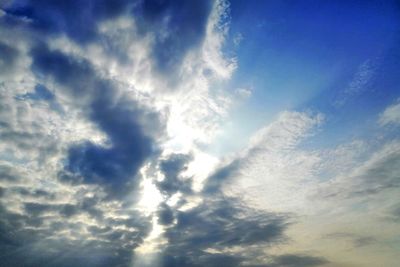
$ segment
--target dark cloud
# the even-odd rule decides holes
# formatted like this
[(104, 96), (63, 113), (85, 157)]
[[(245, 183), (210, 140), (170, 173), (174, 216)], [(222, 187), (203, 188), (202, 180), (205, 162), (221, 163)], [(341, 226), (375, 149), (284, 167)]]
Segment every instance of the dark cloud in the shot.
[[(143, 217), (139, 213), (124, 211), (124, 218), (96, 217), (96, 225), (88, 224), (74, 219), (74, 215), (84, 215), (92, 212), (100, 203), (105, 204), (105, 199), (93, 199), (79, 201), (75, 205), (69, 204), (60, 204), (29, 202), (24, 203), (24, 213), (18, 213), (8, 210), (4, 205), (0, 205), (0, 266), (25, 266), (29, 267), (40, 266), (58, 267), (63, 266), (91, 266), (95, 267), (116, 266), (130, 266), (133, 256), (132, 251), (140, 244), (151, 229), (148, 218)], [(61, 219), (57, 214), (63, 215)], [(89, 232), (90, 238), (86, 237)]]
[(174, 212), (168, 205), (164, 204), (162, 204), (158, 212), (158, 220), (159, 224), (164, 225), (168, 225), (174, 222)]
[(340, 239), (345, 240), (349, 242), (353, 245), (354, 248), (358, 248), (366, 246), (371, 245), (377, 242), (377, 241), (374, 237), (370, 236), (360, 235), (354, 233), (338, 232), (336, 233), (332, 233), (325, 236), (326, 238), (335, 239)]
[(214, 173), (209, 176), (204, 187), (203, 192), (206, 194), (214, 194), (214, 193), (219, 191), (221, 186), (224, 182), (226, 182), (236, 173), (237, 173), (242, 165), (242, 160), (240, 159), (236, 159), (234, 160), (228, 164), (217, 169)]
[(18, 57), (19, 53), (17, 49), (6, 44), (2, 42), (0, 42), (0, 73), (4, 75), (5, 73), (9, 73), (10, 71), (14, 66)]
[(363, 236), (356, 238), (353, 242), (353, 243), (355, 247), (362, 247), (370, 245), (376, 243), (376, 239), (372, 237), (368, 236)]
[(398, 204), (397, 207), (392, 208), (389, 212), (389, 218), (394, 221), (396, 222), (400, 222), (400, 204)]
[(6, 191), (10, 194), (16, 195), (17, 194), (23, 197), (30, 197), (36, 199), (50, 200), (54, 200), (56, 198), (55, 194), (41, 189), (34, 189), (28, 188), (21, 186), (15, 186), (13, 187), (8, 187)]
[(1, 164), (0, 162), (0, 181), (2, 180), (11, 181), (15, 181), (20, 179), (20, 175), (16, 172), (14, 168), (8, 164)]
[(396, 188), (400, 188), (400, 181), (399, 177), (400, 169), (400, 155), (399, 151), (394, 151), (387, 153), (383, 158), (379, 160), (370, 165), (363, 174), (358, 177), (361, 181), (363, 185), (356, 187), (358, 188), (351, 192), (351, 196), (359, 196), (375, 194), (387, 189)]
[(149, 0), (141, 2), (140, 10), (143, 17), (142, 28), (156, 33), (156, 40), (152, 51), (159, 70), (163, 72), (172, 72), (178, 67), (188, 50), (201, 43), (204, 38), (208, 17), (211, 11), (213, 1), (206, 0), (202, 1), (174, 0)]
[(60, 1), (44, 0), (29, 0), (27, 1), (14, 1), (4, 9), (7, 14), (22, 19), (29, 19), (31, 28), (43, 33), (52, 35), (64, 33), (73, 40), (79, 43), (85, 43), (96, 40), (98, 36), (97, 27), (99, 22), (104, 20), (113, 18), (127, 11), (128, 7), (134, 2), (125, 0), (115, 0), (111, 1), (105, 0), (64, 0)]
[[(199, 195), (192, 191), (191, 177), (181, 177), (191, 159), (190, 155), (174, 154), (163, 160), (158, 159), (157, 137), (164, 135), (164, 123), (159, 115), (131, 98), (112, 81), (104, 78), (88, 60), (56, 50), (52, 50), (44, 43), (33, 41), (26, 44), (32, 61), (31, 69), (37, 80), (33, 91), (13, 98), (16, 102), (41, 103), (55, 103), (60, 95), (68, 99), (64, 104), (79, 111), (87, 121), (92, 122), (107, 138), (105, 143), (99, 144), (89, 140), (84, 140), (59, 149), (66, 152), (57, 180), (43, 176), (35, 185), (44, 184), (49, 187), (56, 183), (55, 192), (30, 188), (30, 184), (6, 188), (0, 187), (0, 266), (51, 267), (87, 266), (91, 267), (120, 266), (131, 266), (135, 250), (150, 233), (152, 219), (134, 210), (132, 203), (124, 199), (128, 192), (132, 193), (140, 178), (137, 171), (148, 161), (154, 160), (153, 164), (164, 174), (165, 179), (155, 183), (166, 199), (179, 191), (183, 196), (177, 208), (161, 203), (157, 212), (158, 223), (165, 226), (164, 238), (168, 241), (161, 254), (161, 266), (166, 267), (228, 267), (242, 266), (252, 261), (260, 263), (252, 266), (317, 266), (327, 262), (321, 258), (304, 255), (285, 255), (274, 257), (271, 265), (266, 265), (260, 260), (253, 258), (257, 250), (286, 240), (284, 232), (290, 224), (291, 215), (256, 211), (242, 205), (239, 199), (224, 198), (220, 187), (241, 168), (241, 159), (236, 160), (218, 170), (209, 177), (203, 192)], [(151, 54), (152, 68), (164, 75), (164, 82), (176, 78), (182, 61), (190, 50), (201, 45), (205, 37), (208, 18), (215, 1), (165, 0), (130, 1), (126, 0), (14, 0), (4, 8), (6, 14), (0, 18), (0, 23), (23, 27), (39, 40), (47, 41), (48, 37), (65, 36), (76, 45), (86, 46), (93, 42), (106, 46), (109, 37), (101, 36), (98, 30), (99, 23), (123, 15), (134, 16), (140, 37), (152, 33)], [(9, 144), (18, 143), (20, 147), (28, 147), (39, 140), (51, 146), (58, 146), (38, 133), (9, 128), (12, 123), (0, 121), (2, 127), (9, 129), (0, 135)], [(1, 69), (15, 65), (19, 52), (5, 43), (0, 43)], [(20, 174), (7, 165), (0, 165), (0, 179), (13, 182), (20, 179)], [(184, 212), (178, 208), (191, 197), (201, 197), (204, 202)], [(105, 48), (110, 57), (124, 58), (124, 50), (116, 52)], [(230, 253), (225, 250), (237, 247), (243, 248), (244, 252)], [(58, 181), (70, 182), (59, 186)], [(211, 253), (212, 249), (221, 253)], [(15, 211), (15, 206), (22, 208)]]
[(268, 213), (258, 213), (255, 211), (239, 205), (236, 200), (216, 197), (204, 200), (204, 203), (190, 210), (184, 212), (180, 211), (176, 211), (176, 224), (166, 230), (165, 235), (168, 241), (168, 245), (164, 252), (163, 266), (233, 266), (240, 266), (243, 261), (247, 259), (244, 255), (232, 255), (225, 253), (215, 255), (204, 251), (208, 249), (224, 249), (237, 246), (242, 247), (271, 244), (285, 240), (284, 231), (289, 226), (289, 216), (284, 214)]
[(200, 1), (178, 0), (131, 0), (64, 0), (60, 1), (44, 0), (37, 1), (31, 0), (17, 0), (3, 8), (7, 15), (7, 23), (15, 26), (16, 19), (29, 20), (28, 27), (35, 30), (44, 35), (57, 35), (64, 34), (79, 44), (86, 44), (90, 42), (97, 42), (102, 38), (99, 34), (98, 27), (100, 22), (117, 17), (124, 14), (135, 18), (142, 34), (152, 33), (155, 37), (152, 49), (152, 54), (156, 69), (163, 73), (171, 73), (178, 69), (183, 58), (189, 50), (200, 44), (204, 38), (208, 19), (213, 3), (209, 0)]
[(44, 204), (32, 202), (27, 202), (29, 203), (24, 203), (24, 208), (27, 213), (31, 215), (36, 216), (40, 215), (46, 212), (49, 212), (55, 210), (57, 206), (50, 204)]
[(31, 68), (39, 77), (51, 76), (56, 82), (65, 87), (72, 96), (77, 97), (82, 97), (93, 91), (95, 85), (96, 77), (95, 71), (94, 71), (89, 62), (66, 55), (59, 51), (55, 50), (51, 50), (44, 44), (40, 44), (31, 49), (31, 55), (33, 60)]
[(160, 165), (160, 171), (164, 174), (164, 178), (161, 182), (157, 182), (157, 185), (161, 192), (169, 196), (170, 196), (179, 191), (187, 194), (191, 192), (191, 179), (182, 180), (182, 177), (180, 177), (181, 172), (186, 171), (188, 163), (192, 160), (192, 156), (183, 154), (172, 154), (166, 159), (161, 161), (159, 165)]
[[(350, 179), (344, 180), (337, 183), (333, 183), (328, 186), (322, 188), (318, 193), (320, 197), (327, 199), (331, 198), (354, 199), (358, 198), (361, 199), (370, 196), (376, 195), (386, 191), (395, 190), (400, 188), (400, 181), (399, 177), (400, 169), (400, 154), (397, 148), (394, 149), (389, 146), (388, 146), (377, 152), (357, 170), (357, 174), (349, 177)], [(392, 147), (396, 147), (395, 143)]]
[(326, 264), (329, 262), (325, 259), (320, 257), (316, 257), (304, 255), (288, 254), (284, 255), (278, 256), (274, 258), (274, 262), (271, 264), (266, 265), (266, 267), (306, 267), (321, 266)]
[(63, 175), (67, 180), (82, 177), (85, 183), (103, 184), (109, 186), (114, 193), (129, 188), (128, 184), (136, 184), (129, 178), (133, 178), (146, 159), (150, 157), (154, 151), (155, 143), (149, 133), (144, 131), (142, 122), (146, 123), (148, 132), (161, 132), (162, 124), (157, 114), (142, 109), (139, 104), (125, 99), (111, 82), (97, 77), (95, 71), (88, 62), (70, 57), (58, 51), (52, 51), (43, 46), (35, 48), (32, 52), (33, 58), (32, 69), (39, 75), (46, 75), (51, 77), (66, 88), (73, 97), (89, 95), (90, 99), (83, 108), (87, 113), (87, 117), (99, 127), (108, 137), (109, 146), (100, 145), (87, 141), (69, 148), (66, 170), (73, 175)]
[(204, 252), (196, 258), (196, 260), (189, 258), (191, 257), (180, 255), (175, 256), (167, 255), (163, 255), (162, 260), (161, 267), (174, 267), (178, 266), (187, 267), (201, 267), (205, 266), (214, 267), (234, 267), (243, 266), (241, 265), (243, 258), (239, 256), (231, 255), (219, 254), (215, 254)]
[[(161, 257), (161, 266), (165, 267), (174, 266), (190, 267), (211, 266), (227, 266), (231, 267), (240, 266), (267, 266), (265, 260), (257, 248), (287, 241), (284, 232), (291, 223), (291, 214), (260, 212), (243, 205), (240, 199), (227, 198), (221, 191), (221, 186), (229, 180), (233, 175), (239, 171), (243, 161), (240, 157), (216, 170), (207, 180), (204, 189), (199, 196), (204, 200), (201, 204), (186, 211), (172, 210), (165, 202), (160, 206), (158, 213), (159, 223), (167, 226), (164, 236), (168, 241)], [(160, 163), (160, 169), (165, 176), (165, 180), (158, 184), (160, 190), (169, 195), (178, 191), (182, 193), (183, 198), (177, 205), (182, 205), (186, 203), (185, 198), (194, 196), (195, 192), (179, 189), (184, 183), (179, 177), (190, 159), (187, 155), (172, 155)], [(229, 253), (225, 250), (232, 247), (249, 248), (244, 252)], [(212, 253), (208, 250), (220, 250), (220, 253)], [(304, 257), (304, 262), (309, 258)]]
[[(262, 214), (245, 218), (240, 218), (241, 212), (245, 213), (245, 211), (236, 206), (227, 200), (214, 201), (216, 200), (209, 200), (202, 205), (186, 212), (179, 212), (177, 215), (177, 223), (175, 227), (176, 231), (172, 231), (166, 236), (171, 239), (178, 238), (188, 244), (196, 245), (198, 248), (211, 246), (216, 248), (220, 248), (238, 245), (247, 245), (275, 241), (280, 239), (288, 224), (285, 216), (281, 216), (271, 213)], [(181, 236), (179, 232), (191, 233), (186, 236)]]

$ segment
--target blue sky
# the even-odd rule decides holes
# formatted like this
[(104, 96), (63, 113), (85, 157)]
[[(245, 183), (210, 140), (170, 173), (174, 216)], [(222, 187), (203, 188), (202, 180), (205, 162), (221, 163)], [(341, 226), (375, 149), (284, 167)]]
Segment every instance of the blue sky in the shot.
[[(252, 95), (248, 101), (236, 111), (233, 119), (238, 128), (245, 128), (243, 135), (251, 134), (252, 130), (269, 121), (283, 109), (311, 109), (321, 111), (330, 119), (328, 129), (339, 127), (338, 136), (365, 130), (361, 124), (367, 117), (374, 116), (395, 100), (398, 95), (398, 86), (395, 78), (391, 81), (390, 77), (398, 77), (397, 64), (392, 59), (398, 57), (398, 30), (399, 26), (398, 9), (395, 2), (359, 1), (260, 1), (256, 3), (242, 1), (232, 1), (231, 6), (232, 21), (229, 41), (226, 46), (226, 52), (235, 53), (240, 63), (227, 88), (243, 87), (253, 91)], [(365, 77), (357, 78), (357, 73), (362, 71), (363, 66), (368, 73)], [(359, 85), (350, 85), (354, 79), (362, 79)], [(240, 40), (240, 44), (235, 44), (235, 40)], [(357, 125), (353, 124), (354, 119), (358, 121)], [(240, 127), (244, 123), (249, 127)]]
[(324, 1), (132, 0), (67, 0), (59, 1), (8, 0), (0, 2), (0, 267), (17, 266), (68, 267), (72, 266), (111, 267), (314, 267), (397, 266), (400, 259), (400, 67), (400, 7), (397, 1)]

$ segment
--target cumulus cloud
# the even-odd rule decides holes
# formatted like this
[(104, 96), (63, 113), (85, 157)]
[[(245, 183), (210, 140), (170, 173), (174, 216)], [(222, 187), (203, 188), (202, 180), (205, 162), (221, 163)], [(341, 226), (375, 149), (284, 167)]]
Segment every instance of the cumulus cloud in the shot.
[(171, 227), (167, 228), (164, 234), (168, 244), (162, 254), (164, 266), (217, 266), (228, 263), (232, 266), (241, 266), (246, 262), (260, 263), (262, 254), (260, 252), (259, 259), (251, 257), (248, 248), (252, 247), (254, 251), (258, 251), (257, 247), (261, 246), (265, 247), (272, 244), (281, 242), (285, 239), (284, 232), (289, 224), (289, 218), (288, 214), (262, 213), (241, 206), (241, 202), (234, 199), (213, 197), (213, 199), (206, 200), (201, 204), (187, 211), (177, 211), (176, 215), (176, 223)]
[[(237, 66), (236, 58), (225, 55), (224, 46), (230, 24), (229, 3), (223, 0), (211, 1), (103, 0), (29, 1), (14, 0), (3, 3), (0, 16), (0, 153), (0, 266), (139, 266), (323, 266), (332, 260), (317, 250), (293, 250), (293, 228), (301, 225), (304, 214), (311, 215), (332, 207), (332, 203), (396, 193), (398, 188), (399, 144), (396, 140), (378, 148), (363, 150), (364, 142), (357, 142), (326, 151), (319, 151), (302, 147), (304, 140), (317, 134), (325, 118), (320, 113), (286, 111), (257, 132), (243, 151), (221, 159), (207, 152), (237, 98), (250, 98), (253, 89), (240, 88), (230, 94), (220, 85), (231, 78)], [(346, 92), (346, 97), (360, 93), (374, 74), (372, 63), (366, 62), (360, 68)], [(345, 235), (346, 230), (328, 229), (338, 238), (354, 243), (355, 247), (372, 247), (379, 238), (366, 235)], [(380, 125), (398, 123), (396, 103), (381, 114)], [(392, 222), (398, 222), (398, 203), (389, 203), (381, 217)], [(305, 212), (309, 206), (311, 196), (319, 200), (312, 212)], [(242, 38), (239, 33), (233, 42), (238, 46)]]
[[(204, 221), (204, 229), (210, 227), (221, 232), (220, 247), (279, 239), (286, 224), (284, 217), (272, 214), (258, 222), (258, 217), (235, 223), (236, 230), (245, 230), (247, 221), (259, 231), (237, 241), (228, 240), (233, 231), (226, 229), (226, 223), (214, 225), (209, 219), (204, 204), (189, 212), (176, 209), (189, 203), (192, 197), (196, 198), (192, 184), (192, 177), (185, 173), (191, 161), (198, 162), (198, 144), (209, 142), (218, 130), (218, 124), (229, 108), (229, 96), (215, 88), (214, 84), (230, 77), (236, 65), (234, 60), (225, 57), (221, 51), (228, 27), (228, 4), (224, 1), (202, 1), (195, 4), (184, 1), (70, 1), (59, 3), (48, 1), (10, 1), (4, 5), (0, 22), (0, 33), (16, 40), (14, 45), (3, 39), (0, 44), (1, 68), (0, 150), (1, 198), (1, 265), (18, 266), (130, 266), (134, 261), (136, 249), (142, 246), (158, 227), (165, 227), (164, 238), (176, 240), (176, 247), (165, 247), (165, 266), (170, 259), (183, 255), (181, 249), (200, 251), (191, 245), (196, 236), (180, 236), (179, 227), (195, 229), (185, 221)], [(142, 182), (151, 180), (163, 198), (154, 214), (143, 213), (137, 204), (143, 192)], [(153, 173), (159, 172), (164, 178), (159, 180), (148, 177), (147, 166), (155, 166)], [(211, 213), (218, 214), (228, 205), (220, 201)], [(188, 257), (190, 263), (202, 265), (203, 257)], [(236, 257), (208, 255), (213, 260)], [(179, 193), (183, 197), (174, 204), (170, 201)], [(235, 219), (240, 215), (233, 209), (230, 218)], [(180, 136), (188, 136), (188, 140), (180, 140)]]

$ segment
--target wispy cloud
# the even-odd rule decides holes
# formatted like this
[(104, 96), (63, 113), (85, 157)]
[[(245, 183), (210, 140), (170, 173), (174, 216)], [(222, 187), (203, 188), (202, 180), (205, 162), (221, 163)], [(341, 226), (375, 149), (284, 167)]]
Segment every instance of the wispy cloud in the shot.
[(357, 70), (353, 76), (352, 79), (346, 87), (342, 90), (340, 92), (337, 98), (334, 103), (334, 106), (340, 107), (346, 104), (348, 100), (361, 94), (369, 89), (369, 84), (375, 73), (377, 68), (377, 60), (368, 59), (359, 65)]
[(395, 104), (388, 106), (379, 117), (379, 124), (383, 126), (388, 125), (396, 125), (400, 123), (400, 103), (395, 103)]

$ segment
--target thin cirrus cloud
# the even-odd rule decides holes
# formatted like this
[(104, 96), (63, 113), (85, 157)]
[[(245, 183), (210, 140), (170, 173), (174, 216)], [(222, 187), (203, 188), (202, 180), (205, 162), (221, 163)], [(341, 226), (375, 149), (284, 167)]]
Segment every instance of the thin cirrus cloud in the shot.
[[(221, 140), (241, 130), (233, 122), (236, 108), (256, 109), (260, 102), (270, 105), (278, 88), (268, 91), (273, 85), (251, 80), (262, 72), (269, 73), (268, 64), (255, 64), (261, 69), (251, 75), (249, 61), (273, 52), (283, 40), (289, 40), (303, 28), (291, 20), (297, 19), (297, 5), (268, 3), (288, 19), (272, 24), (275, 30), (268, 28), (268, 15), (253, 28), (237, 24), (253, 10), (253, 20), (258, 19), (257, 5), (222, 0), (212, 1), (108, 1), (104, 0), (32, 1), (2, 1), (0, 15), (0, 266), (119, 266), (123, 267), (278, 266), (393, 266), (398, 262), (399, 184), (400, 148), (398, 136), (398, 102), (381, 95), (375, 86), (386, 73), (393, 82), (394, 52), (380, 48), (379, 68), (367, 60), (337, 84), (343, 84), (353, 77), (346, 88), (335, 88), (331, 94), (316, 94), (305, 108), (277, 104), (257, 130), (245, 129), (251, 136), (236, 135), (243, 146), (232, 152), (222, 145), (218, 156), (213, 153)], [(335, 111), (366, 101), (375, 113), (358, 119), (365, 121), (367, 135), (354, 131), (352, 137), (337, 135), (334, 143), (322, 142), (331, 132), (332, 121), (340, 124), (343, 118)], [(290, 72), (280, 96), (293, 94)], [(335, 12), (325, 18), (327, 27), (338, 28)], [(332, 6), (333, 10), (349, 8), (358, 17), (360, 10), (344, 3)], [(315, 108), (328, 101), (336, 110)], [(325, 43), (324, 35), (304, 43), (320, 42)], [(374, 13), (371, 4), (364, 4), (366, 14)], [(242, 53), (246, 47), (258, 47), (258, 51)], [(376, 23), (388, 23), (376, 13)], [(388, 82), (388, 92), (394, 96), (395, 91)], [(373, 58), (369, 52), (359, 58)], [(310, 53), (307, 66), (314, 62)], [(384, 4), (382, 11), (392, 15)], [(279, 36), (275, 27), (283, 27)], [(253, 36), (271, 36), (268, 40)], [(269, 58), (279, 59), (279, 52)], [(361, 102), (348, 100), (362, 97)], [(305, 29), (304, 38), (311, 38)]]

